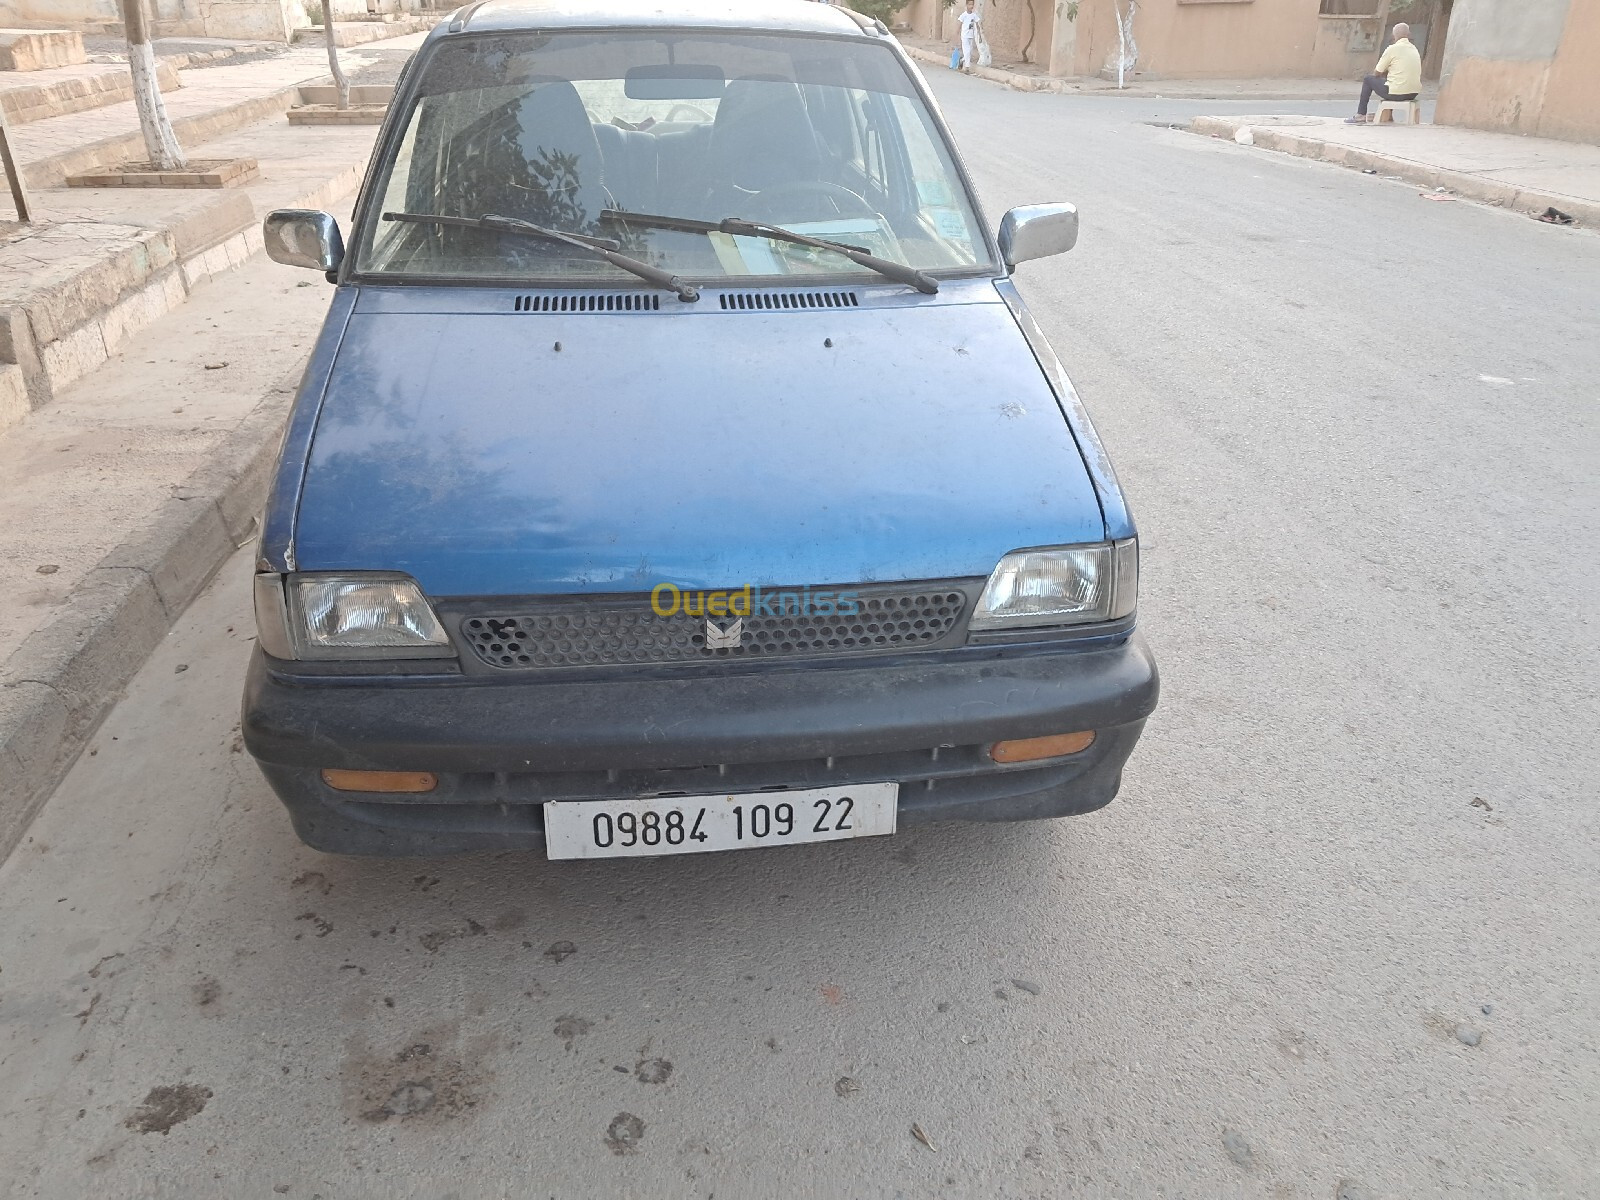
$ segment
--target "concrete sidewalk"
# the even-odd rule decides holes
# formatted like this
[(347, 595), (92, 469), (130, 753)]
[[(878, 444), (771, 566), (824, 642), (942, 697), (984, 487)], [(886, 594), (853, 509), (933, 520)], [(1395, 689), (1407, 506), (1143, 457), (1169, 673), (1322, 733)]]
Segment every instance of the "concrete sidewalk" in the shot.
[[(1126, 86), (1119, 89), (1115, 81), (1096, 76), (1052, 77), (1041, 64), (996, 61), (991, 67), (975, 67), (974, 75), (1023, 91), (1090, 95), (1101, 94), (1172, 99), (1224, 99), (1321, 101), (1349, 98), (1353, 106), (1360, 82), (1331, 78), (1149, 79), (1139, 72), (1125, 80)], [(954, 45), (907, 33), (895, 34), (908, 53), (918, 61), (947, 69)], [(1424, 87), (1424, 105), (1430, 105), (1438, 86), (1432, 82)]]
[(1521, 212), (1540, 213), (1552, 206), (1590, 228), (1600, 228), (1600, 146), (1437, 125), (1402, 126), (1348, 125), (1340, 118), (1287, 115), (1195, 118), (1188, 127), (1193, 132), (1247, 141), (1254, 146), (1400, 178), (1423, 187)]
[[(274, 207), (342, 208), (359, 181), (378, 130), (375, 126), (298, 127), (282, 117), (297, 83), (325, 79), (326, 58), (317, 50), (293, 50), (267, 61), (204, 70), (203, 85), (186, 87), (168, 100), (199, 130), (230, 114), (220, 135), (184, 142), (194, 157), (255, 157), (261, 176), (241, 187), (216, 190), (42, 189), (33, 196), (41, 219), (0, 239), (0, 349), (16, 357), (0, 369), (0, 382), (25, 377), (30, 389), (19, 397), (0, 390), (0, 858), (4, 857), (137, 668), (225, 558), (251, 536), (295, 377), (321, 323), (330, 289), (318, 274), (279, 267), (260, 256), (260, 216)], [(113, 106), (33, 123), (16, 131), (33, 163), (52, 153), (84, 153), (66, 131), (104, 134), (121, 116)], [(417, 34), (379, 44), (394, 58), (422, 41)], [(346, 51), (348, 70), (382, 56)]]

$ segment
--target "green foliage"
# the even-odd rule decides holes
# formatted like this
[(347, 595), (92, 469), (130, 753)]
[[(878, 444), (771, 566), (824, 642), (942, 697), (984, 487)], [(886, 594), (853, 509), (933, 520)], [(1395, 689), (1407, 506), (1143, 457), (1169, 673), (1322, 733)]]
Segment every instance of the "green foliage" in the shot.
[(892, 23), (893, 16), (907, 5), (907, 0), (852, 0), (848, 6), (853, 10), (867, 17), (882, 21), (886, 26)]

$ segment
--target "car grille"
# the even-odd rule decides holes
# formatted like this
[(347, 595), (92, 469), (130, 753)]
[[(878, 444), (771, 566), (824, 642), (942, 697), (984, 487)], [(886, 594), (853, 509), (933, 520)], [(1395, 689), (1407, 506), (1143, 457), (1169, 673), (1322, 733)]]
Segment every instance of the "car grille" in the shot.
[(959, 643), (971, 597), (982, 580), (833, 588), (830, 595), (853, 594), (859, 607), (853, 614), (805, 612), (798, 600), (806, 594), (799, 588), (766, 590), (772, 612), (755, 611), (740, 618), (714, 618), (717, 628), (731, 641), (734, 620), (739, 621), (737, 645), (708, 646), (706, 618), (678, 612), (666, 617), (652, 611), (649, 594), (548, 598), (495, 609), (480, 601), (455, 618), (460, 639), (482, 664), (500, 670), (713, 662), (719, 660), (830, 657), (899, 652)]

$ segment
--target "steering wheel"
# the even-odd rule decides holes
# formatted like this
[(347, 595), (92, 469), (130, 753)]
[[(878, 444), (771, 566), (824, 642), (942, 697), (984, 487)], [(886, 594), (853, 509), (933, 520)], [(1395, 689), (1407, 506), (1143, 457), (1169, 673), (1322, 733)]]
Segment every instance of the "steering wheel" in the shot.
[(678, 103), (667, 113), (663, 123), (671, 123), (678, 120), (680, 112), (686, 112), (691, 114), (700, 121), (709, 123), (712, 119), (712, 115), (695, 105), (684, 103)]
[[(864, 197), (844, 186), (823, 180), (805, 180), (776, 186), (758, 192), (750, 202), (756, 211), (749, 215), (785, 222), (809, 219), (826, 219), (856, 215), (876, 219), (878, 213)], [(832, 207), (832, 213), (802, 214), (798, 215), (785, 203), (799, 197), (813, 197), (824, 201)]]

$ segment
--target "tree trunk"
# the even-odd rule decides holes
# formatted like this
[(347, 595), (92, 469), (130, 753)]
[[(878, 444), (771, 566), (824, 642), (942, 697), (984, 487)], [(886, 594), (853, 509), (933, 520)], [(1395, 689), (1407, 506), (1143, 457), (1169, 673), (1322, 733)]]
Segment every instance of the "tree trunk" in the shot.
[(322, 14), (329, 65), (337, 90), (337, 109), (346, 110), (350, 105), (350, 84), (341, 67), (338, 59), (332, 9), (332, 0), (322, 0)]
[(134, 98), (149, 161), (156, 170), (176, 170), (185, 167), (185, 159), (166, 112), (160, 88), (142, 0), (119, 0), (126, 32)]
[(1125, 87), (1125, 74), (1136, 64), (1138, 52), (1133, 33), (1133, 23), (1138, 0), (1129, 0), (1125, 14), (1118, 0), (1113, 0), (1117, 18), (1119, 40), (1117, 85), (1119, 89)]
[(1377, 48), (1380, 55), (1385, 48), (1388, 40), (1388, 27), (1392, 0), (1379, 0), (1375, 15), (1375, 21), (1377, 29)]

